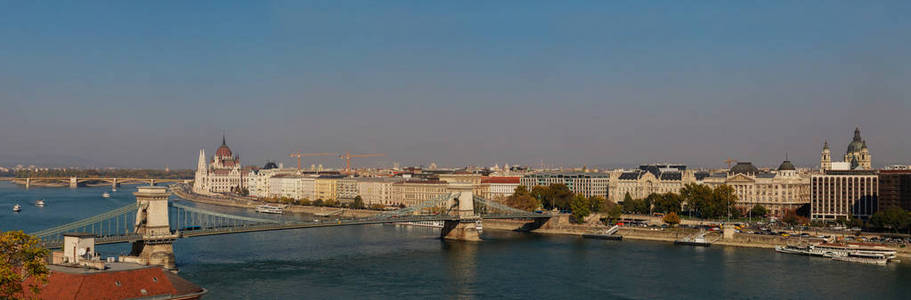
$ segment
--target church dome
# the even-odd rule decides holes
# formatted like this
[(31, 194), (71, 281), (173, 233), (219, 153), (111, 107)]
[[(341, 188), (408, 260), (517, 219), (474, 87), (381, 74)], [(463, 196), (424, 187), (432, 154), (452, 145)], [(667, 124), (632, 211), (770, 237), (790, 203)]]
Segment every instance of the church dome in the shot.
[(277, 163), (270, 161), (266, 163), (262, 169), (278, 169)]
[(796, 169), (792, 163), (788, 160), (786, 160), (782, 162), (778, 168), (778, 171), (791, 171), (796, 170)]
[(859, 128), (856, 128), (854, 134), (854, 138), (853, 136), (852, 142), (850, 142), (847, 148), (846, 153), (853, 153), (860, 152), (864, 147), (864, 142), (860, 135), (860, 133)]
[(744, 174), (751, 175), (759, 173), (759, 170), (754, 166), (753, 166), (751, 162), (738, 162), (735, 166), (731, 168), (730, 173), (733, 174)]
[(232, 157), (233, 155), (232, 151), (230, 149), (226, 144), (224, 136), (223, 137), (223, 141), (221, 146), (217, 148), (215, 155), (218, 157)]

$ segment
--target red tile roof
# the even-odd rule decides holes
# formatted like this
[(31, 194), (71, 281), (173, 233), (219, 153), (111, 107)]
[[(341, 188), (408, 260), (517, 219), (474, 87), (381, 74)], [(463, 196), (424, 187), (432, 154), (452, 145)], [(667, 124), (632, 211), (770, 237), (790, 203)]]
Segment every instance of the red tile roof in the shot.
[(511, 184), (519, 184), (520, 182), (520, 177), (488, 177), (482, 179), (481, 183), (490, 183)]
[[(196, 294), (203, 293), (204, 289), (170, 272), (158, 267), (145, 268), (121, 271), (83, 273), (51, 272), (47, 284), (43, 285), (38, 295), (42, 299), (122, 299), (169, 296), (174, 298)], [(39, 298), (32, 295), (25, 284), (26, 298)]]

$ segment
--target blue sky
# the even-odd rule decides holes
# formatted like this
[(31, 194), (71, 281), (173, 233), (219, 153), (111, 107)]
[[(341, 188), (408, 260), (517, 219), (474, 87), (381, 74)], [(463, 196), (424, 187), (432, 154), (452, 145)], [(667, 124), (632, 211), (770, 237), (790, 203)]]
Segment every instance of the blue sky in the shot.
[[(388, 157), (358, 162), (370, 166), (388, 166), (393, 162), (457, 166), (472, 164), (625, 165), (655, 161), (675, 161), (703, 167), (720, 167), (728, 157), (774, 167), (788, 154), (798, 167), (816, 165), (823, 140), (829, 139), (836, 157), (842, 155), (855, 127), (860, 125), (877, 165), (911, 162), (908, 129), (911, 54), (911, 3), (904, 1), (383, 1), (242, 1), (70, 2), (0, 1), (0, 165), (18, 162), (54, 164), (75, 161), (94, 166), (151, 167), (193, 167), (200, 146), (213, 153), (225, 131), (230, 145), (245, 162), (260, 165), (269, 159), (290, 162), (288, 152), (383, 152)], [(326, 158), (313, 161), (339, 167), (338, 159)]]

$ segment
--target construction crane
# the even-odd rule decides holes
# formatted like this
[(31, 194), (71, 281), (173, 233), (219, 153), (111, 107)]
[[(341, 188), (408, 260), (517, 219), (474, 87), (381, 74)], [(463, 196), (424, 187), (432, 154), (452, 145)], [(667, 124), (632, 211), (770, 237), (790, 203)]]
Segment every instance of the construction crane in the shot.
[(297, 152), (299, 153), (292, 153), (288, 156), (293, 158), (297, 158), (297, 169), (301, 171), (301, 158), (303, 157), (307, 157), (328, 156), (334, 156), (338, 154), (334, 153), (301, 153)]
[(737, 162), (736, 160), (733, 160), (729, 158), (728, 159), (724, 161), (728, 166), (728, 170), (729, 169), (731, 168), (731, 164)]
[(351, 158), (373, 157), (376, 157), (385, 156), (385, 154), (378, 153), (372, 154), (352, 154), (349, 152), (347, 152), (338, 156), (340, 157), (338, 158), (346, 160), (346, 173), (350, 174), (351, 172)]

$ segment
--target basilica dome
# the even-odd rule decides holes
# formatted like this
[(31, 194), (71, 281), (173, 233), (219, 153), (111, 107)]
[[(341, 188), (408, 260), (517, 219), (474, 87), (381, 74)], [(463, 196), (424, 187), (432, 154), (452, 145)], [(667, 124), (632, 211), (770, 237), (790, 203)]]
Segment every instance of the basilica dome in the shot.
[(847, 148), (846, 153), (854, 153), (859, 152), (864, 148), (865, 144), (862, 138), (861, 139), (859, 128), (855, 128), (854, 136), (852, 140), (849, 144)]

